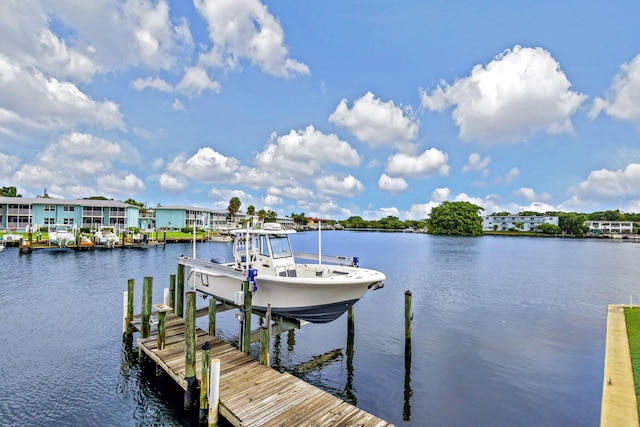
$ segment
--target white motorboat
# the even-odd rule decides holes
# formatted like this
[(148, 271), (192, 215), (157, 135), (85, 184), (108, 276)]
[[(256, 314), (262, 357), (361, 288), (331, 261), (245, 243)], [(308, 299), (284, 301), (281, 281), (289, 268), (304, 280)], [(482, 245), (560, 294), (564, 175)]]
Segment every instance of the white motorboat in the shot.
[[(242, 293), (243, 281), (251, 281), (253, 286), (252, 309), (264, 313), (271, 304), (271, 314), (316, 323), (325, 323), (337, 319), (369, 290), (383, 288), (384, 274), (375, 270), (357, 267), (358, 258), (342, 257), (322, 257), (292, 252), (289, 235), (297, 231), (281, 229), (280, 224), (268, 223), (261, 229), (233, 230), (234, 240), (233, 253), (234, 259), (231, 263), (220, 260), (205, 261), (183, 256), (177, 262), (191, 268), (187, 281), (192, 289), (230, 303), (238, 303), (238, 293)], [(309, 258), (313, 256), (317, 263), (298, 263), (295, 258)], [(325, 263), (330, 259), (334, 260), (333, 264)]]
[(62, 248), (71, 245), (75, 243), (75, 235), (73, 229), (67, 225), (55, 224), (57, 225), (50, 225), (48, 231), (49, 244), (57, 246)]
[(95, 241), (97, 245), (104, 246), (108, 248), (112, 248), (120, 243), (120, 239), (114, 227), (110, 226), (102, 226), (95, 234)]
[(0, 252), (2, 252), (5, 248), (6, 247), (4, 243), (0, 241)]

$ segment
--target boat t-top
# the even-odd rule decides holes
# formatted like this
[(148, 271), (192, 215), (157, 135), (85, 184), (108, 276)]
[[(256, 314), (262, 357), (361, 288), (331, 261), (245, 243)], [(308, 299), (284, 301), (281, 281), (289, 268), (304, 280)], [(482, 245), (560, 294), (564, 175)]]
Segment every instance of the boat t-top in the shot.
[[(234, 237), (233, 248), (233, 261), (225, 262), (218, 260), (205, 261), (187, 257), (180, 257), (177, 262), (191, 268), (188, 279), (192, 289), (230, 303), (234, 303), (238, 292), (242, 291), (242, 281), (252, 280), (253, 289), (252, 302), (253, 310), (265, 312), (270, 303), (272, 314), (315, 323), (325, 323), (337, 319), (369, 290), (382, 288), (385, 275), (379, 271), (357, 267), (357, 257), (331, 257), (296, 253), (292, 251), (289, 235), (297, 231), (283, 228), (278, 223), (265, 223), (262, 228), (250, 228), (230, 231)], [(295, 258), (312, 258), (316, 259), (317, 263), (298, 263)]]

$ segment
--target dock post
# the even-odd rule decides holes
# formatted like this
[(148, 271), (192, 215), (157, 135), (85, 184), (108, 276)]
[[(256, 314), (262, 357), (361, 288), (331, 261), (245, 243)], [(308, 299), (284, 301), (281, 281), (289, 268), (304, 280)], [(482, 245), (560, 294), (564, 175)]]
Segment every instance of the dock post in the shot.
[(409, 358), (411, 355), (411, 322), (413, 316), (411, 311), (412, 293), (408, 289), (405, 293), (405, 358), (407, 354), (406, 349), (407, 351), (407, 347), (409, 351)]
[(209, 301), (208, 316), (208, 334), (211, 336), (216, 336), (216, 324), (217, 304), (217, 300), (212, 296)]
[(196, 370), (196, 292), (191, 291), (186, 293), (186, 305), (185, 328), (185, 380), (188, 384), (184, 397), (184, 410), (190, 410), (193, 404), (197, 385)]
[(266, 366), (270, 366), (270, 347), (269, 330), (269, 326), (264, 326), (260, 328), (261, 333), (260, 336), (260, 354), (259, 358), (260, 364)]
[(209, 400), (209, 387), (210, 373), (211, 351), (211, 344), (207, 340), (202, 347), (202, 371), (200, 387), (200, 399), (199, 422), (204, 424), (207, 420)]
[(247, 355), (250, 353), (251, 335), (252, 294), (250, 290), (250, 282), (247, 280), (243, 281), (244, 301), (244, 305), (242, 309), (243, 313), (242, 322), (242, 330), (243, 334), (242, 341), (242, 349)]
[(152, 296), (153, 278), (148, 276), (143, 278), (143, 286), (142, 305), (141, 328), (141, 337), (145, 338), (149, 337), (150, 333), (150, 322), (152, 303)]
[(216, 427), (218, 423), (219, 407), (219, 394), (220, 372), (220, 359), (213, 359), (210, 366), (209, 397), (209, 403), (208, 426), (212, 427)]
[(171, 311), (175, 312), (175, 302), (176, 280), (176, 275), (174, 274), (170, 274), (169, 283), (169, 304), (168, 304), (173, 310)]
[(127, 287), (127, 319), (128, 330), (130, 330), (130, 323), (133, 319), (134, 307), (134, 279), (129, 279)]
[(179, 317), (183, 317), (184, 307), (183, 299), (184, 297), (184, 292), (185, 270), (185, 266), (181, 264), (178, 264), (177, 271), (177, 280), (175, 296), (175, 303), (174, 311)]
[(353, 335), (355, 330), (354, 309), (354, 305), (352, 305), (348, 310), (347, 323), (347, 331), (349, 335)]
[(128, 333), (128, 327), (129, 323), (128, 318), (128, 293), (126, 290), (123, 294), (123, 340), (127, 337)]
[(158, 323), (157, 344), (158, 350), (164, 349), (166, 340), (166, 310), (158, 310)]
[(412, 294), (408, 289), (405, 293), (405, 368), (404, 391), (403, 421), (410, 421), (411, 417), (411, 397), (413, 393), (411, 387), (411, 361), (412, 357), (411, 342), (411, 324), (413, 316), (411, 309)]

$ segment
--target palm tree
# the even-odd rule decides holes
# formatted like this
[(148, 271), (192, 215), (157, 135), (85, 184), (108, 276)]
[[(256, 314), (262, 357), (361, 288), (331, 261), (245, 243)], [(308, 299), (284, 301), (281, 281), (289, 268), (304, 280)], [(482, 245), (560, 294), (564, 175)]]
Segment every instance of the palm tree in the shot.
[(238, 197), (234, 197), (232, 198), (231, 198), (227, 209), (231, 217), (232, 221), (235, 219), (235, 216), (239, 210), (241, 205), (241, 201)]

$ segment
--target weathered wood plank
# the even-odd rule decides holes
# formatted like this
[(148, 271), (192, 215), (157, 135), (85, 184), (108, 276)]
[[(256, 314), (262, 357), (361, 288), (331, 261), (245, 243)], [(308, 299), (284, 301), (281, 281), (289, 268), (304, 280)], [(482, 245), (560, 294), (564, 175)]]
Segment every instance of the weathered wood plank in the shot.
[[(291, 426), (349, 426), (380, 427), (393, 426), (387, 422), (355, 407), (315, 387), (288, 373), (281, 373), (262, 365), (238, 349), (196, 327), (196, 378), (202, 379), (202, 345), (206, 342), (211, 343), (211, 356), (221, 360), (219, 413), (234, 426), (257, 426), (272, 427), (284, 425)], [(151, 334), (148, 338), (139, 340), (140, 349), (172, 378), (184, 390), (188, 389), (185, 379), (185, 333), (184, 320), (174, 314), (167, 314), (165, 347), (162, 351), (157, 349), (157, 326), (151, 327)], [(140, 315), (136, 315), (130, 323), (132, 327), (140, 330)]]

